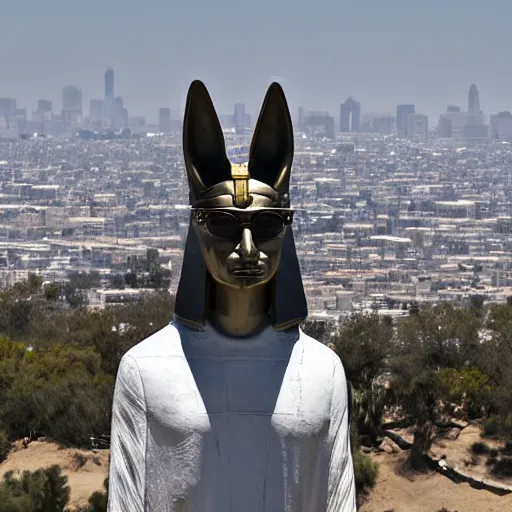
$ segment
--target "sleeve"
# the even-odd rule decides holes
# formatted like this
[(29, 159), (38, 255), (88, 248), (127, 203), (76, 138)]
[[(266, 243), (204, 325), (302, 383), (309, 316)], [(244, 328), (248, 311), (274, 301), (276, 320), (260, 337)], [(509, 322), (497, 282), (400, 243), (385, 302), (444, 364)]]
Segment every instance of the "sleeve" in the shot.
[(108, 504), (107, 512), (143, 512), (145, 508), (145, 463), (146, 429), (147, 425), (145, 399), (142, 381), (136, 361), (131, 356), (125, 355), (121, 361), (116, 380), (113, 403), (111, 434)]
[(347, 383), (344, 370), (339, 358), (335, 356), (333, 383), (333, 392), (331, 406), (331, 438), (333, 442), (329, 470), (327, 512), (356, 512), (356, 495), (353, 462), (351, 453), (350, 430), (348, 416), (348, 398)]

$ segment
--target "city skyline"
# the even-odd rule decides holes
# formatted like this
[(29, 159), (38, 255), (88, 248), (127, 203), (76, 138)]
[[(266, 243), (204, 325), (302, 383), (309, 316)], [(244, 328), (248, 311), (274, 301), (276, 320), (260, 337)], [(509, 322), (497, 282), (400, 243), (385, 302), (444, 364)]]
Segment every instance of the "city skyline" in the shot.
[[(510, 138), (512, 133), (512, 115), (509, 110), (490, 113), (489, 122), (480, 106), (479, 91), (476, 84), (470, 84), (467, 96), (467, 109), (462, 109), (460, 105), (448, 105), (440, 115), (438, 124), (430, 123), (427, 115), (417, 111), (415, 104), (396, 104), (396, 115), (361, 112), (361, 103), (350, 96), (340, 104), (338, 118), (328, 111), (306, 110), (301, 105), (293, 117), (297, 132), (334, 139), (336, 132), (396, 134), (420, 141), (428, 139), (431, 133), (442, 138), (463, 138), (484, 140), (490, 138)], [(40, 132), (47, 134), (69, 135), (78, 129), (96, 132), (134, 128), (138, 131), (147, 130), (168, 133), (181, 129), (181, 118), (168, 107), (159, 107), (157, 123), (148, 123), (144, 116), (131, 116), (123, 97), (115, 94), (115, 73), (113, 67), (108, 67), (104, 74), (104, 99), (90, 99), (88, 111), (84, 106), (82, 89), (75, 85), (67, 85), (62, 90), (62, 111), (54, 110), (52, 102), (45, 99), (38, 100), (37, 109), (29, 119), (27, 108), (21, 108), (15, 98), (0, 98), (0, 137), (9, 138)], [(218, 112), (219, 119), (224, 128), (232, 128), (239, 136), (252, 127), (251, 113), (246, 111), (245, 103), (235, 103), (230, 114)], [(130, 132), (123, 131), (123, 136)]]
[[(36, 111), (36, 107), (42, 102), (51, 102), (54, 112), (69, 109), (69, 104), (66, 108), (66, 96), (69, 90), (76, 90), (81, 97), (83, 114), (87, 117), (91, 115), (94, 102), (99, 101), (105, 102), (107, 110), (115, 108), (110, 102), (114, 103), (116, 99), (125, 100), (123, 95), (115, 96), (114, 83), (118, 83), (116, 78), (115, 71), (112, 66), (104, 67), (103, 76), (103, 83), (104, 92), (100, 99), (88, 96), (86, 91), (78, 84), (68, 84), (61, 87), (58, 101), (47, 98), (39, 97), (33, 106), (22, 105), (16, 97), (12, 97), (17, 103), (17, 108), (26, 109), (27, 113)], [(395, 116), (396, 110), (400, 105), (410, 105), (416, 108), (416, 113), (432, 117), (416, 107), (417, 103), (408, 104), (403, 102), (390, 106), (387, 111), (368, 111), (362, 102), (356, 100), (357, 95), (350, 95), (345, 98), (340, 98), (336, 111), (314, 109), (306, 105), (298, 105), (296, 110), (305, 109), (314, 112), (327, 112), (336, 119), (336, 125), (340, 125), (340, 116), (344, 106), (357, 105), (358, 122), (366, 116)], [(480, 92), (477, 84), (471, 83), (466, 88), (466, 98), (457, 104), (447, 103), (433, 116), (438, 117), (450, 109), (457, 108), (463, 111), (471, 112), (475, 110), (480, 110)], [(146, 118), (148, 124), (158, 124), (159, 113), (162, 108), (171, 110), (172, 118), (176, 120), (182, 120), (182, 111), (177, 112), (168, 105), (160, 105), (155, 112), (151, 112), (148, 116), (142, 113), (129, 111), (132, 117), (138, 116)], [(230, 109), (223, 111), (218, 108), (215, 98), (212, 98), (218, 114), (222, 116), (227, 114), (232, 115), (236, 111), (238, 106), (243, 106), (248, 115), (252, 114), (246, 107), (246, 103), (242, 101), (232, 103)], [(509, 110), (505, 108), (500, 108), (495, 113), (481, 109), (483, 113), (489, 115)], [(7, 96), (0, 91), (0, 98), (7, 98)], [(353, 129), (344, 131), (359, 131), (357, 127)], [(468, 105), (467, 111), (464, 106)], [(274, 79), (279, 82), (278, 77)]]
[(487, 112), (512, 109), (512, 74), (503, 63), (508, 61), (507, 21), (512, 14), (512, 5), (502, 0), (496, 0), (484, 8), (475, 1), (431, 2), (427, 5), (413, 5), (402, 0), (391, 0), (385, 3), (370, 0), (356, 5), (346, 5), (324, 0), (313, 5), (306, 1), (272, 3), (265, 1), (254, 4), (221, 0), (212, 5), (201, 2), (188, 2), (182, 5), (154, 0), (149, 8), (131, 0), (122, 3), (91, 0), (85, 12), (75, 4), (61, 0), (50, 0), (43, 5), (32, 2), (14, 2), (2, 7), (2, 17), (7, 21), (0, 37), (0, 43), (10, 51), (4, 53), (0, 85), (1, 97), (16, 97), (21, 104), (30, 108), (42, 97), (59, 104), (61, 87), (67, 84), (77, 84), (84, 90), (84, 103), (103, 96), (103, 83), (99, 75), (108, 65), (116, 69), (116, 85), (134, 113), (156, 119), (159, 107), (168, 106), (175, 112), (182, 112), (187, 86), (197, 77), (206, 83), (220, 112), (230, 111), (233, 103), (244, 102), (248, 112), (258, 112), (262, 99), (261, 92), (272, 79), (279, 78), (286, 92), (292, 112), (301, 104), (315, 110), (337, 111), (340, 103), (351, 95), (363, 104), (366, 112), (392, 113), (394, 104), (415, 103), (418, 110), (431, 117), (444, 110), (447, 104), (465, 105), (467, 84), (477, 83), (482, 93), (482, 109)]

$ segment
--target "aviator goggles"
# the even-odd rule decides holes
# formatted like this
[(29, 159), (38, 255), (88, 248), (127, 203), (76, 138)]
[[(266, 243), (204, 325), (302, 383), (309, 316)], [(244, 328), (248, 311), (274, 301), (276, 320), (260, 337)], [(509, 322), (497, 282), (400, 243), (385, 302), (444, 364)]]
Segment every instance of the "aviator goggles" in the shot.
[(293, 210), (287, 209), (273, 209), (267, 208), (254, 211), (243, 211), (216, 209), (192, 209), (193, 215), (197, 224), (204, 226), (209, 233), (215, 237), (237, 241), (241, 239), (243, 229), (250, 229), (254, 241), (259, 242), (273, 239), (279, 237), (284, 231), (286, 226), (291, 224), (293, 219)]

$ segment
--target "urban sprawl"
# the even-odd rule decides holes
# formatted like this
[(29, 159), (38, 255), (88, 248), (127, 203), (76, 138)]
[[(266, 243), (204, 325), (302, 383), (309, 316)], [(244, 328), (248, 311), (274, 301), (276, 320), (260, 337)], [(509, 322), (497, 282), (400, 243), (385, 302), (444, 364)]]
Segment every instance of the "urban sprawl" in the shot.
[[(360, 103), (351, 98), (340, 106), (339, 121), (326, 112), (309, 112), (300, 107), (295, 119), (295, 154), (291, 198), (295, 211), (294, 230), (311, 317), (319, 319), (357, 311), (373, 311), (387, 315), (403, 315), (416, 305), (446, 301), (463, 305), (475, 301), (502, 302), (512, 295), (512, 116), (508, 111), (486, 117), (480, 109), (478, 89), (473, 84), (469, 89), (467, 110), (450, 105), (431, 131), (427, 117), (416, 113), (414, 105), (397, 105), (396, 116), (362, 115)], [(81, 89), (71, 85), (63, 89), (63, 110), (54, 114), (51, 101), (40, 100), (31, 120), (14, 99), (0, 98), (0, 287), (11, 286), (36, 272), (47, 282), (66, 282), (74, 272), (98, 272), (103, 278), (100, 288), (87, 291), (87, 303), (91, 308), (134, 300), (146, 289), (125, 287), (113, 288), (109, 275), (130, 273), (134, 260), (146, 258), (149, 249), (158, 249), (158, 263), (172, 271), (171, 294), (176, 290), (188, 220), (188, 199), (181, 144), (181, 120), (172, 118), (169, 108), (160, 108), (158, 125), (149, 126), (142, 117), (130, 118), (121, 98), (114, 95), (114, 71), (105, 72), (105, 98), (91, 101), (88, 118), (83, 113)], [(232, 115), (220, 115), (230, 159), (245, 159), (253, 125), (243, 104), (236, 104)]]

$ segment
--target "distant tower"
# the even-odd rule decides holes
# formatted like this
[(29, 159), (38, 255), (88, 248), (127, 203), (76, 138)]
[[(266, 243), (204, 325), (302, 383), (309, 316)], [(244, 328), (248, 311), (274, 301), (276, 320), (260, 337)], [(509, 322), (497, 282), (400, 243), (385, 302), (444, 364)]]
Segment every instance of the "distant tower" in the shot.
[(159, 111), (159, 131), (162, 133), (167, 134), (171, 132), (171, 109), (169, 108), (160, 108)]
[(356, 101), (351, 97), (349, 97), (346, 102), (340, 105), (340, 132), (360, 132), (361, 107), (361, 103)]
[(471, 84), (469, 89), (468, 96), (468, 112), (473, 113), (480, 113), (480, 109), (479, 92), (475, 84)]
[(78, 87), (73, 85), (70, 85), (63, 88), (63, 110), (82, 110), (82, 91)]
[(299, 131), (303, 131), (304, 129), (304, 121), (305, 119), (304, 108), (300, 106), (298, 108), (298, 129)]
[(398, 134), (403, 135), (407, 135), (407, 129), (408, 125), (407, 120), (409, 114), (415, 114), (415, 106), (412, 104), (404, 104), (400, 105), (397, 105), (396, 116), (396, 126)]
[(244, 134), (246, 117), (245, 112), (245, 105), (240, 103), (236, 103), (234, 107), (234, 118), (235, 130), (237, 134)]
[(104, 75), (105, 91), (105, 100), (109, 99), (113, 100), (114, 98), (114, 72), (112, 68), (108, 68)]
[(70, 125), (76, 125), (82, 123), (83, 108), (82, 97), (82, 93), (81, 89), (73, 85), (69, 85), (64, 87), (62, 95), (63, 101), (62, 118), (65, 124)]
[(104, 114), (104, 123), (106, 127), (111, 128), (115, 127), (115, 108), (114, 85), (114, 72), (112, 68), (108, 68), (104, 76), (105, 93), (104, 106), (105, 111)]

